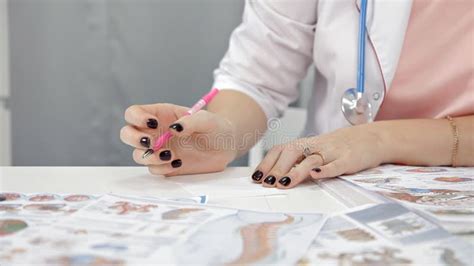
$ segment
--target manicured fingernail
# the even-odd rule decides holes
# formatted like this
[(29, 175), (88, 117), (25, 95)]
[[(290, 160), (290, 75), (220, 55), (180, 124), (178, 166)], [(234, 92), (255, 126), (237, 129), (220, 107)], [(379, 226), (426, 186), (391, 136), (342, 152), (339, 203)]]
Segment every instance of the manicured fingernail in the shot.
[(169, 161), (171, 159), (172, 155), (170, 150), (166, 150), (161, 152), (160, 152), (159, 156), (161, 160), (165, 161)]
[(283, 178), (279, 180), (279, 183), (284, 186), (288, 186), (291, 182), (291, 179), (288, 177), (283, 177)]
[(252, 176), (252, 179), (255, 181), (259, 181), (261, 180), (263, 176), (263, 172), (262, 172), (258, 170), (254, 172)]
[(148, 127), (152, 129), (156, 129), (158, 126), (158, 121), (155, 119), (148, 119), (147, 124)]
[(150, 139), (147, 137), (143, 137), (140, 139), (140, 143), (143, 147), (148, 148), (150, 145)]
[(181, 124), (177, 123), (173, 124), (169, 127), (172, 129), (177, 130), (175, 131), (179, 132), (183, 131), (183, 126)]
[(274, 176), (269, 176), (265, 178), (264, 182), (270, 185), (273, 185), (275, 183), (276, 179)]
[(322, 172), (321, 171), (321, 169), (319, 168), (313, 168), (312, 171), (314, 171), (318, 173)]
[(171, 163), (171, 164), (173, 168), (177, 168), (181, 167), (182, 163), (183, 162), (179, 159), (175, 160), (174, 159)]

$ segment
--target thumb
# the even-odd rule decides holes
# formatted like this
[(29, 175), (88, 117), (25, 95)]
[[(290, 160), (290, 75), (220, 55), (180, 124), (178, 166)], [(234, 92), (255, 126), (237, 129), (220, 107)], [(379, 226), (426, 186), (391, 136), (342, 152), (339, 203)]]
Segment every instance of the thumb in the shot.
[(170, 130), (173, 135), (182, 137), (183, 136), (189, 136), (195, 133), (206, 133), (211, 132), (216, 130), (217, 126), (217, 119), (216, 115), (210, 112), (203, 110), (201, 110), (191, 115), (186, 115), (182, 117), (170, 126)]

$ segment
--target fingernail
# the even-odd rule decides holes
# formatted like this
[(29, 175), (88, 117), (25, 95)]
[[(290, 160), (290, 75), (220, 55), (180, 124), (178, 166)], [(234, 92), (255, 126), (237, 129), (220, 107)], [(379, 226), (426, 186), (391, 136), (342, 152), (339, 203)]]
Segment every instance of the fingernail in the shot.
[(179, 132), (183, 131), (183, 126), (181, 124), (177, 123), (173, 124), (169, 127), (172, 129), (177, 130), (175, 131)]
[(156, 129), (158, 126), (158, 121), (155, 119), (148, 119), (147, 124), (148, 127), (152, 129)]
[(291, 179), (288, 177), (283, 177), (283, 178), (279, 180), (279, 183), (284, 186), (288, 186), (291, 182)]
[(175, 160), (174, 159), (171, 163), (171, 164), (173, 168), (177, 168), (181, 167), (182, 163), (183, 162), (179, 159)]
[(252, 176), (252, 179), (255, 181), (259, 181), (261, 180), (263, 176), (263, 172), (262, 172), (258, 170), (254, 172)]
[(147, 137), (142, 137), (140, 140), (140, 144), (144, 147), (148, 148), (150, 145), (150, 139)]
[(169, 161), (171, 159), (172, 155), (170, 150), (166, 150), (161, 152), (160, 152), (159, 156), (161, 160), (165, 161)]
[(312, 171), (314, 171), (318, 173), (322, 172), (321, 171), (321, 169), (319, 168), (313, 168)]
[(276, 179), (274, 176), (269, 176), (265, 178), (264, 182), (270, 185), (273, 185), (275, 183)]

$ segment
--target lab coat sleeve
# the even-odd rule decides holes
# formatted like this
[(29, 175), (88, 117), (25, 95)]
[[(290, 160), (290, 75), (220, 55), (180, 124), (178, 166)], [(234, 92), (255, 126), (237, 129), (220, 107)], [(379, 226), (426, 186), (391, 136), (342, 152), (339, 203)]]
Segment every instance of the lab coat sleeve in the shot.
[(228, 50), (220, 63), (219, 68), (214, 71), (214, 87), (222, 89), (230, 89), (243, 92), (255, 100), (261, 107), (268, 119), (281, 116), (289, 104), (298, 98), (299, 93), (297, 88), (299, 81), (303, 79), (312, 60), (312, 52), (317, 10), (317, 0), (246, 0), (243, 21), (234, 31), (231, 36)]

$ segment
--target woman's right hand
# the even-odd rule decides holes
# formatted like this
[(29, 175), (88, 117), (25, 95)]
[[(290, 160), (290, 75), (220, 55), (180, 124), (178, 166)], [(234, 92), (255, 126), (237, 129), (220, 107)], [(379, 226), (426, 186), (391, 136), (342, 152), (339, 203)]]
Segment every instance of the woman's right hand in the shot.
[[(235, 129), (231, 122), (217, 114), (208, 111), (202, 110), (190, 116), (185, 114), (188, 108), (171, 104), (160, 103), (148, 105), (132, 105), (125, 111), (125, 119), (128, 124), (121, 129), (120, 137), (123, 142), (135, 148), (133, 152), (133, 158), (138, 164), (147, 165), (151, 174), (170, 176), (185, 174), (192, 174), (222, 171), (237, 155), (237, 150), (235, 146)], [(148, 148), (152, 148), (156, 140), (166, 131), (170, 131), (174, 136), (161, 149), (144, 159), (142, 156)]]

